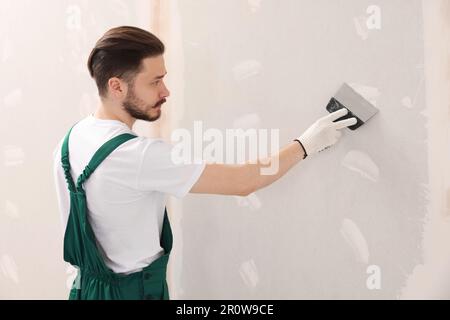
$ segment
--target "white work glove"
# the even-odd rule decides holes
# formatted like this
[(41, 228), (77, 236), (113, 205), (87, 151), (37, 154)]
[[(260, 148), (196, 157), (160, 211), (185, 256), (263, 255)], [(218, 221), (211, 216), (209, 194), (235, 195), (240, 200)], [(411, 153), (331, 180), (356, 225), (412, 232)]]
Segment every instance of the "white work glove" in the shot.
[(297, 141), (301, 144), (305, 152), (305, 158), (330, 147), (336, 143), (343, 134), (339, 130), (356, 124), (358, 120), (354, 117), (336, 122), (332, 122), (344, 116), (348, 113), (347, 109), (343, 108), (319, 119), (306, 130), (299, 138), (295, 139)]

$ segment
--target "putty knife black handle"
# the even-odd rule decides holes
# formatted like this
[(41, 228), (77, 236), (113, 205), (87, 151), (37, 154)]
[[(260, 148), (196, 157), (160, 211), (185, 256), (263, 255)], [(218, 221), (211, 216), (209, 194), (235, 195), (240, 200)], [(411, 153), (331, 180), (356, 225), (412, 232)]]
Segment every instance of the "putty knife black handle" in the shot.
[[(341, 117), (334, 121), (335, 122), (347, 119), (354, 117), (357, 119), (357, 123), (354, 125), (348, 127), (349, 129), (354, 130), (355, 130), (365, 123), (360, 119), (347, 108), (348, 109), (348, 113), (345, 116)], [(346, 107), (342, 105), (339, 101), (332, 97), (329, 102), (326, 108), (330, 113), (334, 112), (340, 109), (346, 108)]]
[(373, 106), (370, 102), (365, 99), (358, 93), (351, 88), (348, 84), (344, 83), (335, 95), (330, 100), (326, 108), (328, 112), (331, 113), (340, 109), (345, 108), (349, 111), (348, 114), (336, 120), (337, 121), (354, 117), (357, 119), (357, 123), (354, 125), (348, 127), (349, 129), (354, 130), (360, 127), (377, 113), (378, 109)]

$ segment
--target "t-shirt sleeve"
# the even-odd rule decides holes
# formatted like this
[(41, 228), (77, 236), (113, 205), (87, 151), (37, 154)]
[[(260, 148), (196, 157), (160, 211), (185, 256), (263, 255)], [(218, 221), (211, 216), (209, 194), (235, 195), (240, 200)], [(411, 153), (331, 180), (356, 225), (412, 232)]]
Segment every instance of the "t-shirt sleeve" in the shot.
[(137, 186), (140, 191), (157, 191), (172, 195), (178, 198), (183, 198), (197, 181), (202, 173), (206, 165), (205, 161), (198, 159), (189, 163), (178, 163), (172, 160), (172, 155), (173, 145), (160, 139), (154, 140), (150, 139), (146, 139), (143, 149), (141, 162), (137, 174)]

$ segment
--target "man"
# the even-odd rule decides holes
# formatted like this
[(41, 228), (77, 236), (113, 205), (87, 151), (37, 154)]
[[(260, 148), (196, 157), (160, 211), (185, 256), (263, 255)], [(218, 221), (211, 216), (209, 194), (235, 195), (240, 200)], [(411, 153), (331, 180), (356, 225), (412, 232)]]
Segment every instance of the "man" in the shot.
[(138, 28), (125, 26), (111, 29), (98, 40), (88, 59), (88, 66), (90, 74), (96, 82), (102, 103), (95, 112), (74, 125), (55, 150), (54, 171), (57, 193), (64, 229), (64, 260), (79, 268), (69, 299), (169, 299), (166, 278), (166, 267), (172, 245), (172, 236), (165, 208), (166, 194), (181, 198), (188, 193), (199, 193), (246, 196), (274, 182), (303, 159), (333, 145), (341, 136), (340, 129), (356, 124), (356, 118), (333, 122), (346, 114), (348, 110), (340, 110), (318, 120), (298, 138), (267, 159), (262, 160), (279, 161), (279, 171), (273, 175), (261, 175), (261, 168), (267, 167), (268, 161), (233, 165), (197, 163), (189, 164), (174, 164), (171, 159), (172, 146), (162, 140), (136, 136), (131, 128), (136, 120), (155, 121), (160, 117), (162, 106), (170, 94), (165, 84), (164, 45), (155, 35)]

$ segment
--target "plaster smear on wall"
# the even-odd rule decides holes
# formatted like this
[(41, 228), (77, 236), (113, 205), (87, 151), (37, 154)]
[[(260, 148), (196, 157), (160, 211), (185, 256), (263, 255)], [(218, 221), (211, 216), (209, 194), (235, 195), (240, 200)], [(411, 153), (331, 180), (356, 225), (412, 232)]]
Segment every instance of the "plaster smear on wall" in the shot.
[[(430, 174), (428, 199), (429, 203), (423, 233), (423, 263), (416, 266), (409, 276), (404, 287), (401, 292), (400, 299), (450, 299), (450, 217), (445, 210), (445, 194), (442, 189), (443, 185), (448, 185), (448, 162), (448, 145), (449, 141), (448, 130), (450, 123), (449, 113), (450, 99), (448, 92), (450, 82), (449, 63), (450, 41), (450, 2), (445, 0), (423, 1), (422, 3), (424, 23), (425, 55), (425, 92), (428, 109), (426, 113), (429, 138), (428, 152), (430, 161), (428, 165)], [(420, 84), (415, 96), (423, 88)], [(415, 99), (411, 102), (414, 107)]]
[(234, 67), (233, 68), (233, 73), (236, 80), (236, 81), (241, 82), (247, 79), (255, 76), (259, 74), (261, 70), (262, 67), (260, 62), (255, 60), (247, 60), (241, 62)]
[(19, 210), (16, 204), (8, 200), (6, 200), (5, 205), (5, 214), (11, 218), (16, 219), (20, 218)]
[(0, 260), (0, 268), (4, 276), (12, 280), (17, 284), (19, 283), (19, 278), (17, 268), (17, 266), (13, 258), (8, 255), (3, 255)]
[(260, 9), (261, 3), (262, 0), (248, 0), (248, 4), (252, 13), (254, 13), (258, 11)]
[(418, 97), (422, 89), (424, 84), (423, 65), (419, 65), (415, 67), (421, 72), (421, 75), (420, 80), (414, 94), (414, 98), (411, 98), (411, 96), (406, 96), (401, 99), (401, 102), (403, 106), (409, 109), (411, 109), (416, 105)]
[(21, 89), (19, 88), (16, 89), (12, 91), (4, 97), (3, 103), (5, 107), (10, 108), (15, 107), (21, 104), (23, 99), (23, 94)]
[(381, 8), (376, 5), (370, 5), (366, 10), (366, 16), (361, 15), (353, 18), (353, 20), (356, 30), (357, 34), (360, 36), (362, 40), (368, 40), (369, 34), (372, 30), (381, 30)]
[(253, 193), (245, 197), (234, 196), (237, 201), (238, 206), (243, 207), (247, 207), (251, 209), (253, 211), (255, 211), (261, 208), (262, 204), (260, 200), (256, 195), (257, 194)]
[(376, 183), (379, 178), (379, 169), (377, 166), (368, 155), (360, 151), (354, 150), (350, 150), (346, 155), (342, 161), (342, 165), (346, 168), (352, 171), (359, 173), (363, 177), (372, 181)]
[(353, 21), (356, 31), (357, 35), (363, 40), (367, 40), (369, 35), (369, 31), (366, 25), (366, 17), (363, 16), (353, 17)]
[(25, 154), (22, 148), (17, 146), (5, 146), (4, 149), (4, 165), (8, 167), (20, 165), (24, 163)]
[(241, 265), (241, 266), (239, 270), (240, 275), (247, 286), (252, 288), (256, 287), (259, 281), (258, 272), (255, 263), (253, 259), (250, 260), (245, 262)]
[(450, 299), (450, 245), (450, 217), (437, 217), (427, 223), (424, 234), (424, 264), (418, 264), (408, 276), (405, 286), (402, 289), (399, 298), (404, 299)]
[(357, 260), (364, 264), (368, 264), (370, 255), (368, 246), (365, 238), (360, 230), (356, 224), (350, 219), (344, 219), (342, 222), (340, 232), (343, 237), (344, 237), (345, 241), (349, 244), (353, 251)]
[(412, 99), (408, 96), (406, 96), (402, 98), (401, 102), (403, 106), (409, 109), (413, 108), (413, 104)]
[(10, 41), (9, 37), (6, 36), (3, 42), (2, 58), (2, 62), (6, 62), (7, 60), (13, 56), (14, 52), (13, 46), (11, 41)]

